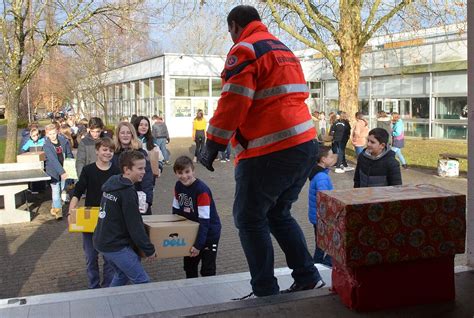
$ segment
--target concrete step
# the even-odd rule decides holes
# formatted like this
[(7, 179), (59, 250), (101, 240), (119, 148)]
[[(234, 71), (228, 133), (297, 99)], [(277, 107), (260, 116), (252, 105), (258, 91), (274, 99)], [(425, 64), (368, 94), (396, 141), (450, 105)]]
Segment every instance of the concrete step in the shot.
[[(294, 293), (251, 299), (245, 301), (229, 302), (219, 304), (202, 306), (138, 315), (133, 315), (129, 318), (201, 317), (212, 318), (227, 318), (288, 317), (293, 318), (297, 317), (352, 318), (429, 318), (474, 318), (474, 302), (472, 301), (474, 293), (474, 270), (468, 267), (456, 268), (455, 275), (456, 297), (455, 301), (420, 305), (365, 313), (353, 311), (343, 305), (338, 295), (330, 293), (328, 289), (312, 290)], [(406, 287), (410, 288), (409, 281)]]
[[(218, 276), (170, 281), (110, 288), (40, 295), (21, 298), (5, 299), (0, 300), (0, 317), (20, 317), (24, 318), (39, 317), (118, 317), (174, 311), (197, 307), (227, 303), (231, 303), (233, 298), (239, 298), (250, 293), (250, 274), (246, 272)], [(288, 288), (293, 282), (290, 268), (279, 268), (274, 271), (281, 290)], [(326, 284), (322, 294), (328, 294), (331, 286), (331, 269), (321, 265), (317, 266)], [(249, 304), (255, 300), (244, 300)], [(274, 297), (265, 297), (261, 299), (270, 299)]]

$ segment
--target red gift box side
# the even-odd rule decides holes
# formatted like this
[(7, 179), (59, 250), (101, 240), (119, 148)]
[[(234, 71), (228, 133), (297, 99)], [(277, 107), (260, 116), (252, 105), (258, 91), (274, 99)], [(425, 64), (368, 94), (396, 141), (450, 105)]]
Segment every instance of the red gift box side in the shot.
[(332, 278), (332, 288), (339, 295), (341, 300), (348, 308), (359, 311), (373, 311), (415, 305), (445, 302), (454, 300), (455, 296), (454, 273), (454, 255), (429, 259), (423, 259), (393, 264), (385, 264), (348, 268), (333, 261)]

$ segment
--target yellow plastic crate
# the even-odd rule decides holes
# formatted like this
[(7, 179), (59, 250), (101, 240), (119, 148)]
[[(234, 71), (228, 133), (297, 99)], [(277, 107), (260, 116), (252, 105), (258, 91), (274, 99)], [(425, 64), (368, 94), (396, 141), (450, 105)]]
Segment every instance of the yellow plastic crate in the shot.
[(72, 209), (70, 216), (71, 222), (69, 225), (69, 232), (80, 232), (93, 233), (97, 224), (98, 220), (99, 212), (99, 207), (81, 207), (76, 209)]

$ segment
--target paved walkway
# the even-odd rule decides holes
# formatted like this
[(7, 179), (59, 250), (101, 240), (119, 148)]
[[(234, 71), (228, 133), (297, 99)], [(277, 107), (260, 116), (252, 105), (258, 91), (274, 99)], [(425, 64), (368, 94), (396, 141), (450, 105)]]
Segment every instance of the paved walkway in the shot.
[[(81, 235), (68, 233), (65, 221), (56, 221), (49, 215), (50, 197), (45, 194), (31, 197), (36, 218), (30, 223), (0, 226), (0, 298), (7, 298), (87, 289), (87, 285)], [(204, 180), (212, 190), (223, 225), (222, 234), (217, 261), (217, 275), (246, 272), (248, 268), (232, 218), (232, 206), (234, 189), (233, 164), (215, 162), (216, 171), (211, 173), (198, 164), (196, 169), (198, 177)], [(431, 174), (411, 169), (402, 172), (404, 184), (427, 183), (438, 185), (465, 194), (467, 190), (467, 179), (444, 179)], [(166, 166), (163, 176), (157, 182), (153, 210), (154, 214), (170, 213), (175, 179), (171, 166)], [(146, 269), (153, 281), (158, 282), (185, 278), (181, 259), (159, 260), (152, 264), (146, 264)], [(307, 219), (307, 184), (299, 200), (294, 204), (293, 213), (306, 236), (310, 250), (314, 249), (314, 231)], [(176, 158), (180, 154), (190, 155), (191, 139), (174, 139), (171, 145), (172, 158)], [(337, 189), (352, 188), (353, 172), (342, 174), (330, 174)], [(275, 242), (275, 268), (286, 267), (284, 256)], [(456, 264), (464, 264), (465, 259), (462, 255), (456, 258)]]

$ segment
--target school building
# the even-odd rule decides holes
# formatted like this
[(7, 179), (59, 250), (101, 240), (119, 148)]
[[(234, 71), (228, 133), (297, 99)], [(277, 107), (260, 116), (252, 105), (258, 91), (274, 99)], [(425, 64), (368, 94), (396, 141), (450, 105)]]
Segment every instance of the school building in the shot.
[[(371, 127), (375, 127), (377, 111), (399, 112), (405, 122), (406, 136), (446, 139), (467, 139), (467, 37), (466, 26), (458, 24), (374, 38), (370, 40), (363, 53), (359, 91), (360, 109), (369, 121)], [(182, 137), (191, 136), (192, 121), (198, 109), (202, 109), (207, 119), (211, 118), (216, 107), (221, 87), (220, 75), (226, 56), (167, 54), (128, 65), (102, 74), (103, 83), (106, 87), (105, 100), (109, 122), (117, 122), (121, 116), (161, 114), (165, 119), (172, 137)], [(333, 77), (330, 63), (314, 50), (295, 51), (300, 58), (310, 92), (310, 97), (307, 101), (309, 109), (328, 112), (339, 110), (337, 81)], [(103, 109), (96, 107), (96, 103), (79, 93), (74, 103), (76, 111), (86, 116), (103, 116)]]

